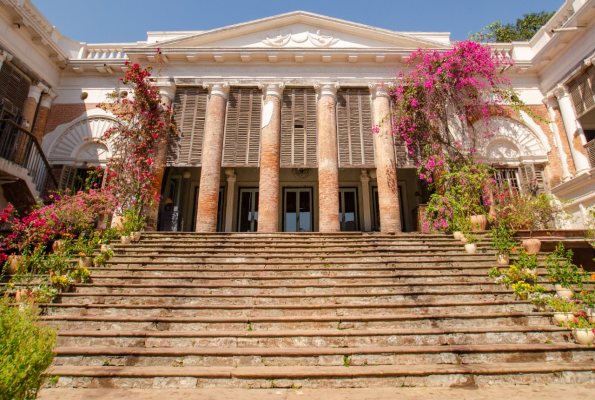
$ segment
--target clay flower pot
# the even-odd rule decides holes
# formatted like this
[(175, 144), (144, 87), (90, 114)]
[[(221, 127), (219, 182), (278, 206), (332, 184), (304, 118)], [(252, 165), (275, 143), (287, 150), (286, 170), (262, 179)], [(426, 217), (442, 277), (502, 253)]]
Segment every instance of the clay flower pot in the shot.
[(470, 221), (472, 225), (472, 231), (484, 231), (486, 227), (487, 223), (487, 219), (486, 216), (482, 215), (475, 215), (477, 216), (472, 216), (470, 217)]
[(562, 322), (566, 322), (570, 321), (575, 318), (574, 317), (574, 313), (556, 312), (555, 311), (553, 316), (554, 324), (558, 325)]
[(62, 240), (56, 240), (52, 245), (52, 249), (53, 253), (58, 254), (62, 254), (64, 250), (64, 241)]
[(462, 234), (461, 233), (461, 237), (460, 239), (462, 243), (466, 244), (467, 242), (467, 238)]
[(531, 238), (530, 239), (526, 239), (522, 241), (522, 246), (525, 250), (528, 253), (535, 254), (539, 253), (539, 252), (541, 248), (541, 242), (539, 239)]
[(141, 232), (132, 232), (131, 234), (131, 238), (133, 242), (137, 242), (140, 241), (141, 236)]
[(453, 236), (455, 240), (461, 240), (461, 239), (463, 236), (462, 232), (458, 231), (454, 231), (456, 232), (453, 232)]
[(121, 236), (121, 244), (130, 244), (131, 242), (131, 237), (129, 236)]
[(80, 258), (79, 259), (79, 267), (84, 268), (90, 268), (93, 264), (93, 257), (82, 257)]
[(475, 254), (477, 250), (477, 247), (475, 243), (469, 244), (469, 243), (464, 245), (465, 249), (468, 254)]
[(498, 254), (496, 257), (499, 265), (508, 265), (509, 263), (510, 258), (509, 255), (505, 254)]
[(12, 275), (16, 274), (19, 262), (20, 262), (20, 255), (11, 255), (10, 258), (10, 263), (8, 263), (8, 266), (6, 272), (8, 275)]
[(595, 333), (593, 328), (577, 328), (572, 331), (573, 336), (578, 343), (584, 345), (590, 345), (594, 343), (595, 341)]
[(555, 283), (554, 288), (555, 289), (557, 295), (571, 299), (574, 297), (574, 291), (571, 289), (566, 288), (561, 285)]

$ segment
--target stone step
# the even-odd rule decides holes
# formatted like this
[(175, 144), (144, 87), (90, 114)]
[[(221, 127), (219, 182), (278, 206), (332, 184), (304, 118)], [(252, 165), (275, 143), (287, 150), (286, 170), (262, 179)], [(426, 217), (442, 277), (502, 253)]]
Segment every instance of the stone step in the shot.
[(41, 318), (50, 326), (62, 330), (173, 330), (177, 331), (188, 330), (275, 330), (304, 329), (308, 330), (319, 329), (383, 329), (463, 327), (479, 326), (549, 325), (552, 313), (503, 312), (499, 313), (476, 313), (466, 312), (447, 314), (411, 314), (339, 316), (335, 315), (319, 316), (252, 316), (230, 317), (197, 316), (189, 317), (147, 316), (134, 317), (130, 316), (86, 315), (49, 315)]
[(313, 366), (337, 366), (398, 365), (478, 363), (525, 362), (545, 361), (554, 362), (593, 362), (594, 353), (592, 347), (579, 345), (572, 343), (548, 343), (540, 344), (515, 344), (398, 346), (335, 348), (330, 347), (288, 348), (272, 348), (224, 347), (217, 348), (201, 347), (162, 347), (156, 348), (134, 347), (58, 347), (54, 349), (56, 356), (53, 365), (92, 366), (132, 366), (139, 367), (180, 365), (217, 367), (234, 365), (241, 366), (288, 366), (292, 365)]
[[(339, 261), (331, 259), (327, 260), (318, 260), (298, 261), (289, 259), (280, 261), (266, 260), (262, 261), (244, 260), (245, 261), (219, 259), (212, 262), (206, 261), (202, 258), (191, 260), (184, 259), (174, 260), (159, 258), (153, 260), (125, 259), (114, 257), (109, 260), (110, 265), (122, 268), (124, 266), (158, 266), (175, 270), (191, 268), (195, 269), (232, 268), (236, 270), (246, 270), (250, 268), (263, 269), (276, 269), (289, 268), (294, 269), (318, 267), (328, 269), (332, 268), (345, 269), (379, 268), (404, 269), (410, 269), (414, 270), (426, 268), (440, 269), (461, 268), (490, 268), (496, 264), (495, 259), (490, 257), (464, 259), (450, 258), (436, 258), (423, 261), (391, 258), (384, 259), (380, 261), (376, 260)], [(77, 263), (78, 260), (71, 260)]]
[(501, 288), (492, 288), (483, 290), (460, 290), (455, 293), (446, 290), (430, 292), (419, 290), (406, 292), (386, 293), (378, 293), (374, 291), (354, 291), (350, 293), (339, 291), (332, 293), (320, 293), (315, 296), (309, 293), (265, 293), (257, 295), (234, 293), (229, 294), (210, 291), (195, 291), (191, 293), (183, 293), (171, 291), (149, 291), (130, 293), (123, 290), (112, 291), (111, 293), (94, 291), (61, 293), (59, 301), (63, 303), (86, 304), (124, 304), (132, 302), (139, 304), (160, 304), (164, 305), (181, 304), (191, 304), (195, 301), (205, 305), (226, 304), (270, 304), (274, 305), (289, 304), (325, 304), (339, 301), (343, 303), (366, 302), (373, 304), (417, 301), (422, 302), (429, 302), (460, 301), (464, 302), (505, 300), (510, 302), (513, 298), (512, 291), (506, 291)]
[(506, 312), (530, 312), (534, 309), (533, 305), (527, 302), (508, 302), (504, 301), (480, 302), (423, 303), (371, 304), (330, 304), (308, 305), (230, 305), (226, 304), (216, 305), (191, 304), (175, 305), (135, 305), (133, 301), (128, 304), (117, 305), (105, 304), (53, 304), (43, 305), (47, 315), (101, 316), (166, 316), (177, 317), (210, 316), (215, 312), (218, 316), (229, 317), (244, 317), (319, 316), (386, 315), (457, 314), (467, 312), (501, 313)]
[[(489, 386), (522, 385), (506, 392), (492, 391), (492, 396), (506, 393), (509, 397), (521, 393), (528, 384), (574, 383), (578, 384), (595, 383), (592, 361), (574, 362), (536, 362), (460, 364), (451, 364), (360, 366), (320, 366), (287, 366), (272, 368), (268, 367), (231, 365), (222, 367), (183, 366), (183, 368), (168, 366), (161, 367), (107, 366), (54, 366), (47, 372), (52, 375), (60, 376), (56, 387), (96, 387), (98, 381), (106, 388), (152, 388), (150, 393), (159, 395), (171, 391), (161, 391), (155, 388), (194, 388), (183, 393), (186, 397), (209, 398), (209, 393), (194, 391), (198, 388), (242, 388), (242, 393), (233, 392), (227, 399), (240, 398), (260, 399), (264, 397), (283, 397), (273, 393), (244, 390), (250, 388), (329, 388), (333, 391), (317, 398), (316, 393), (298, 390), (295, 399), (301, 394), (316, 399), (346, 398), (352, 395), (356, 398), (375, 399), (381, 398), (375, 391), (365, 392), (349, 389), (349, 393), (335, 389), (348, 387), (393, 388), (383, 399), (408, 398), (465, 398), (471, 393), (468, 389), (451, 397), (451, 393), (440, 393), (436, 397), (432, 397), (427, 393), (410, 393), (412, 387), (457, 387), (472, 388)], [(557, 392), (561, 394), (576, 393), (576, 385), (571, 389), (561, 385), (562, 389)], [(405, 387), (403, 393), (396, 391), (394, 387)], [(102, 397), (110, 392), (101, 392)], [(546, 390), (540, 385), (540, 391)], [(590, 393), (588, 388), (584, 393)]]
[(58, 347), (107, 347), (105, 346), (158, 348), (165, 347), (227, 347), (234, 348), (247, 347), (251, 348), (286, 347), (298, 348), (309, 347), (376, 347), (399, 346), (455, 345), (532, 343), (561, 342), (569, 342), (570, 332), (566, 328), (551, 326), (503, 326), (491, 327), (407, 329), (349, 330), (321, 330), (311, 331), (303, 330), (281, 331), (185, 331), (176, 332), (168, 331), (83, 331), (67, 330), (58, 332)]

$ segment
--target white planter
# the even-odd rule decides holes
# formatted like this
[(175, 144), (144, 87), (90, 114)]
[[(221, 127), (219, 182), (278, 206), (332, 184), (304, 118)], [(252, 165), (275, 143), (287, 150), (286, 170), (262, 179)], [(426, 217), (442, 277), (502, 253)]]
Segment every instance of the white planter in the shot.
[(572, 333), (574, 338), (579, 344), (586, 345), (590, 345), (594, 343), (595, 341), (595, 334), (593, 328), (583, 328), (581, 329), (573, 329)]
[(87, 268), (87, 269), (91, 267), (93, 263), (93, 258), (91, 257), (83, 257), (79, 258), (79, 267), (83, 268)]
[(131, 235), (130, 235), (133, 242), (138, 242), (140, 240), (141, 236), (141, 232), (132, 232)]
[(103, 253), (107, 252), (107, 251), (112, 249), (111, 245), (102, 244), (101, 247), (101, 252)]
[(574, 317), (574, 313), (556, 312), (555, 311), (553, 316), (554, 324), (558, 325), (562, 322), (567, 322), (573, 319)]
[(497, 261), (499, 265), (508, 265), (509, 263), (510, 258), (509, 255), (505, 254), (499, 254), (495, 257), (497, 257)]
[(130, 244), (131, 242), (131, 237), (129, 236), (121, 236), (121, 244)]
[(463, 236), (462, 232), (458, 231), (454, 231), (456, 232), (453, 232), (453, 236), (455, 240), (461, 240), (462, 236)]
[(474, 244), (465, 244), (465, 249), (468, 254), (475, 254), (477, 250), (476, 244), (472, 243)]
[(570, 289), (563, 287), (561, 286), (563, 285), (555, 284), (554, 287), (558, 296), (567, 297), (565, 298), (572, 299), (574, 295), (574, 291)]

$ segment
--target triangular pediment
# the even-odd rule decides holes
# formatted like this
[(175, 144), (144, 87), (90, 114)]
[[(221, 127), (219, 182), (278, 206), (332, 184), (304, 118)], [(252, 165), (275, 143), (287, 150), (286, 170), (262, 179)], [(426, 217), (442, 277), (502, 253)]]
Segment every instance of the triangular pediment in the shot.
[(451, 47), (447, 33), (413, 33), (396, 32), (300, 11), (290, 13), (207, 31), (192, 33), (172, 39), (168, 39), (148, 44), (147, 47), (174, 48), (213, 48), (280, 49), (373, 49), (378, 48), (391, 49), (408, 49), (422, 47), (428, 47), (441, 49)]

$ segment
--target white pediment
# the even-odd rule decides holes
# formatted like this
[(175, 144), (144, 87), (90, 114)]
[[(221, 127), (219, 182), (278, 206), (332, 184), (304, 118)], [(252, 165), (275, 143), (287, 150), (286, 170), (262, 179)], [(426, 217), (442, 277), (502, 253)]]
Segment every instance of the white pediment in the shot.
[(314, 14), (299, 11), (213, 30), (191, 33), (186, 31), (184, 36), (149, 44), (148, 47), (173, 48), (213, 48), (280, 49), (373, 49), (377, 48), (390, 49), (408, 49), (421, 47), (444, 48), (450, 47), (448, 34), (438, 33), (433, 34), (427, 33), (396, 32)]

